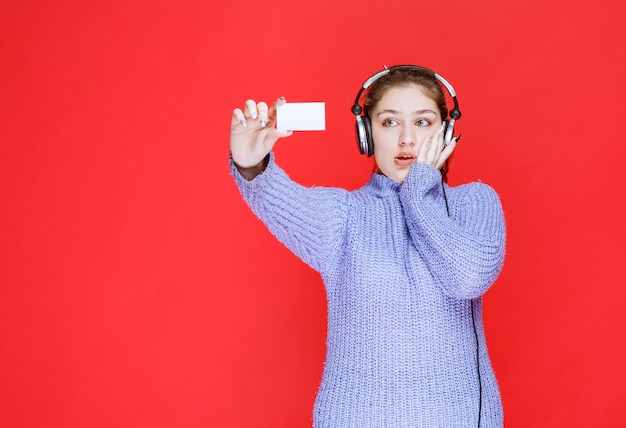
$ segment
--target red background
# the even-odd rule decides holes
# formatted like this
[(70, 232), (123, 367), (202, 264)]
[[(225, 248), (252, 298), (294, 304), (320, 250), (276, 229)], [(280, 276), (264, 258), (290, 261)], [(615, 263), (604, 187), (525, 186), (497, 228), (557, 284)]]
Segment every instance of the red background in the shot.
[(463, 115), (456, 128), (463, 134), (451, 172), (451, 184), (481, 179), (499, 190), (508, 223), (508, 249), (504, 272), (484, 300), (487, 338), (502, 393), (507, 427), (622, 427), (626, 421), (625, 319), (624, 220), (624, 63), (626, 7), (622, 1), (483, 1), (409, 2), (402, 0), (236, 2), (117, 0), (94, 2), (71, 1), (3, 0), (0, 11), (1, 202), (0, 209), (0, 427), (308, 427), (324, 360), (325, 298), (320, 277), (276, 242), (244, 204), (227, 170), (229, 113), (249, 97), (270, 101), (283, 94), (290, 101), (326, 101), (327, 131), (296, 134), (275, 147), (278, 162), (300, 183), (356, 188), (366, 182), (372, 163), (357, 153), (350, 107), (361, 82), (384, 65), (415, 63), (435, 69), (455, 85)]

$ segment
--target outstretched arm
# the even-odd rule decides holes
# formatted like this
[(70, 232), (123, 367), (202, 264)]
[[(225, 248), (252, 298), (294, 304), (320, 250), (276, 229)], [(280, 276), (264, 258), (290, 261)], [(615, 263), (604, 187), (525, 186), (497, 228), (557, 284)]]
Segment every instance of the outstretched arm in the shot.
[(320, 272), (333, 263), (333, 259), (339, 252), (345, 232), (348, 192), (342, 189), (319, 188), (307, 188), (292, 181), (283, 170), (276, 165), (271, 150), (278, 139), (292, 134), (288, 131), (280, 131), (274, 128), (276, 117), (276, 106), (286, 101), (280, 97), (269, 109), (265, 103), (247, 100), (243, 109), (233, 109), (230, 137), (231, 159), (231, 172), (246, 202), (252, 210), (265, 224), (275, 237), (309, 265)]

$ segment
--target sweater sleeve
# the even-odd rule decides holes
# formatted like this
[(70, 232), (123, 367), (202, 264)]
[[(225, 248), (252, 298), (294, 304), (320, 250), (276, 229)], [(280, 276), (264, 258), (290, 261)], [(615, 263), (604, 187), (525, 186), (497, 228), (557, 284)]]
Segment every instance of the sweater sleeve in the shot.
[(246, 180), (239, 172), (231, 158), (230, 163), (231, 173), (245, 201), (258, 218), (264, 223), (275, 237), (307, 264), (318, 272), (322, 272), (341, 248), (345, 233), (347, 213), (347, 190), (335, 188), (316, 187), (308, 188), (294, 182), (275, 162), (273, 153), (270, 153), (269, 161), (265, 170), (251, 181)]
[(505, 251), (505, 227), (503, 211), (497, 193), (490, 187), (481, 183), (473, 183), (453, 188), (447, 188), (447, 193), (450, 215), (448, 216), (440, 172), (427, 164), (414, 164), (400, 190), (400, 196), (411, 238), (433, 274), (438, 280), (445, 293), (455, 298), (470, 299), (478, 297), (485, 293), (497, 278), (502, 268)]

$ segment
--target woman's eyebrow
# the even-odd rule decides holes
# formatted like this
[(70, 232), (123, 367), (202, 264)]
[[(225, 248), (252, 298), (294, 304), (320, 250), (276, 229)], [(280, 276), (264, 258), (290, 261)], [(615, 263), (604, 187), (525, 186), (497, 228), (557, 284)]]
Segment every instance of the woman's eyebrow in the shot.
[[(392, 114), (396, 115), (401, 113), (402, 112), (396, 110), (390, 109), (384, 109), (386, 110), (382, 110), (375, 116), (379, 116), (383, 114)], [(421, 109), (423, 110), (418, 110), (413, 112), (414, 115), (416, 115), (431, 114), (436, 116), (435, 112), (429, 109)]]

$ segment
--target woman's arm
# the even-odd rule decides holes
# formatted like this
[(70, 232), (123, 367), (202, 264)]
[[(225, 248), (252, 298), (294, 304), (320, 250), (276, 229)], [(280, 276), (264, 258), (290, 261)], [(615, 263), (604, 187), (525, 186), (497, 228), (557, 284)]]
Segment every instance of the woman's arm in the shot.
[(234, 163), (231, 157), (231, 172), (246, 202), (252, 210), (263, 222), (274, 236), (302, 260), (318, 272), (322, 272), (334, 266), (344, 239), (347, 220), (348, 200), (348, 192), (343, 189), (324, 188), (320, 187), (308, 188), (293, 182), (282, 169), (275, 164), (273, 154), (269, 153), (265, 161), (266, 166), (261, 170), (253, 170), (249, 176)]
[(505, 245), (505, 226), (502, 208), (496, 192), (490, 187), (481, 183), (474, 183), (454, 188), (447, 188), (449, 215), (446, 206), (440, 172), (427, 164), (415, 163), (401, 188), (400, 195), (405, 212), (407, 224), (414, 244), (447, 294), (457, 298), (471, 299), (482, 295), (492, 284), (500, 273), (504, 261)]
[(263, 102), (258, 103), (250, 99), (245, 102), (243, 109), (237, 108), (233, 110), (230, 130), (231, 172), (247, 204), (277, 238), (304, 261), (316, 270), (321, 271), (333, 255), (337, 254), (342, 242), (346, 223), (347, 201), (347, 191), (342, 189), (306, 188), (294, 182), (275, 164), (271, 150), (278, 139), (293, 134), (289, 131), (280, 131), (274, 128), (276, 117), (276, 106), (286, 102), (282, 96), (270, 108)]

